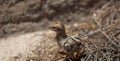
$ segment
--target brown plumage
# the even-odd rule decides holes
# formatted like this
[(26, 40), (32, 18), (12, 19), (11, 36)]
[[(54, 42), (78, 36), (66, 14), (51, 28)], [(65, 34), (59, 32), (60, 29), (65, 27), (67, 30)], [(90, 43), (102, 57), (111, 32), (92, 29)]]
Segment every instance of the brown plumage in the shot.
[(65, 26), (59, 21), (54, 21), (50, 23), (49, 28), (50, 30), (51, 28), (51, 30), (56, 32), (56, 38), (55, 36), (57, 44), (66, 52), (68, 57), (72, 59), (74, 59), (78, 58), (81, 54), (82, 52), (83, 54), (84, 49), (84, 45), (81, 41), (81, 40), (74, 36), (68, 36), (66, 33)]

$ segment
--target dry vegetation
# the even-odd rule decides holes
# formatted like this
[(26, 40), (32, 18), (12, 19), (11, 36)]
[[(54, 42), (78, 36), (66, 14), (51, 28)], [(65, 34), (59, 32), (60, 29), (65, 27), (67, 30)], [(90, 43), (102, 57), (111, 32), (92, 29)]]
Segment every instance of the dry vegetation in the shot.
[[(120, 1), (118, 0), (93, 0), (71, 0), (67, 1), (63, 0), (36, 0), (36, 2), (35, 2), (31, 0), (26, 0), (27, 2), (27, 4), (25, 4), (24, 0), (19, 1), (15, 0), (13, 0), (9, 1), (5, 0), (3, 5), (1, 2), (4, 0), (1, 0), (0, 3), (1, 3), (1, 7), (0, 8), (5, 7), (7, 7), (0, 10), (1, 15), (0, 18), (0, 34), (1, 36), (0, 37), (4, 37), (5, 38), (0, 39), (2, 41), (1, 43), (3, 47), (2, 47), (0, 47), (1, 50), (3, 48), (3, 53), (5, 49), (6, 52), (7, 51), (6, 47), (11, 48), (18, 48), (22, 45), (19, 46), (18, 44), (18, 47), (10, 47), (6, 46), (4, 47), (4, 45), (10, 45), (14, 46), (12, 43), (17, 41), (19, 44), (19, 42), (22, 44), (23, 41), (24, 43), (23, 45), (27, 46), (27, 47), (24, 48), (30, 47), (30, 51), (26, 51), (30, 54), (22, 53), (25, 52), (20, 50), (20, 54), (18, 53), (15, 54), (15, 56), (13, 55), (11, 61), (58, 61), (64, 61), (65, 57), (64, 55), (59, 55), (55, 53), (60, 50), (54, 41), (53, 42), (54, 38), (53, 32), (49, 31), (46, 31), (47, 26), (48, 22), (52, 20), (59, 20), (65, 22), (67, 30), (67, 33), (71, 35), (77, 34), (83, 41), (84, 44), (85, 42), (86, 49), (85, 53), (87, 54), (79, 59), (82, 61), (120, 61)], [(2, 53), (0, 55), (0, 61), (3, 59), (10, 57), (8, 56), (7, 56), (4, 58)], [(27, 32), (33, 32), (32, 34), (27, 33), (29, 34), (28, 35), (24, 34)], [(17, 6), (22, 7), (18, 9), (22, 9), (20, 11), (15, 8), (19, 7)], [(31, 6), (33, 6), (34, 7), (30, 9), (29, 7), (26, 7), (30, 5)], [(16, 35), (21, 34), (22, 32), (22, 36), (17, 36)], [(41, 31), (35, 33), (33, 31), (39, 31), (37, 30)], [(21, 42), (17, 39), (23, 40)], [(31, 44), (29, 45), (25, 45), (26, 42), (27, 44)], [(7, 60), (2, 60), (5, 61), (9, 61), (9, 59)], [(5, 44), (7, 43), (11, 43), (12, 44)], [(38, 33), (42, 33), (40, 34), (38, 36)], [(16, 38), (15, 40), (14, 37), (15, 36), (16, 36)], [(29, 41), (27, 40), (33, 40), (31, 41), (33, 42)], [(12, 53), (13, 53), (16, 51), (12, 51)], [(7, 42), (2, 42), (5, 41), (6, 41), (7, 39)], [(12, 34), (16, 34), (14, 35), (10, 35)], [(29, 43), (27, 42), (31, 42), (32, 43)], [(12, 54), (9, 56), (11, 57)], [(8, 38), (6, 38), (7, 35)], [(25, 57), (23, 56), (26, 55)]]

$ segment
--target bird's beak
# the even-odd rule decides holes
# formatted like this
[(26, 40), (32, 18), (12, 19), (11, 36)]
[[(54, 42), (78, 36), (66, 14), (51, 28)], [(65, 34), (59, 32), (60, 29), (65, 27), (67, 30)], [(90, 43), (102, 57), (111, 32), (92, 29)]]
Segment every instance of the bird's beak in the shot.
[(50, 29), (50, 26), (48, 26), (48, 29)]
[(52, 29), (51, 25), (50, 27), (49, 25), (48, 29)]

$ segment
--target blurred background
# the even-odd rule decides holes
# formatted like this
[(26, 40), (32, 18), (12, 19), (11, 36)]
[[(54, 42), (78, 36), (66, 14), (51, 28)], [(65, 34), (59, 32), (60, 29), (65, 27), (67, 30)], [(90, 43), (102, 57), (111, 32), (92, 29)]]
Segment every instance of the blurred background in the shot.
[[(86, 17), (90, 15), (98, 9), (101, 9), (103, 5), (108, 3), (113, 0), (66, 0), (68, 1), (64, 0), (0, 0), (0, 37), (3, 37), (11, 34), (18, 33), (31, 32), (39, 30), (45, 29), (48, 24), (49, 21), (58, 20), (62, 21), (67, 24), (76, 22), (82, 20)], [(118, 2), (120, 1), (118, 0), (118, 1), (116, 0)]]

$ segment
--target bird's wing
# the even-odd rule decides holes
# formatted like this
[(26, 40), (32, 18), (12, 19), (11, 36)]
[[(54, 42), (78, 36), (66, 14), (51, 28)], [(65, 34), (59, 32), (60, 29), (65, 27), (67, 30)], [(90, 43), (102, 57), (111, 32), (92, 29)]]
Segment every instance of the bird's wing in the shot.
[(66, 51), (71, 51), (71, 52), (81, 47), (82, 46), (83, 46), (80, 40), (72, 36), (68, 36), (70, 37), (67, 37), (63, 45), (63, 46)]

